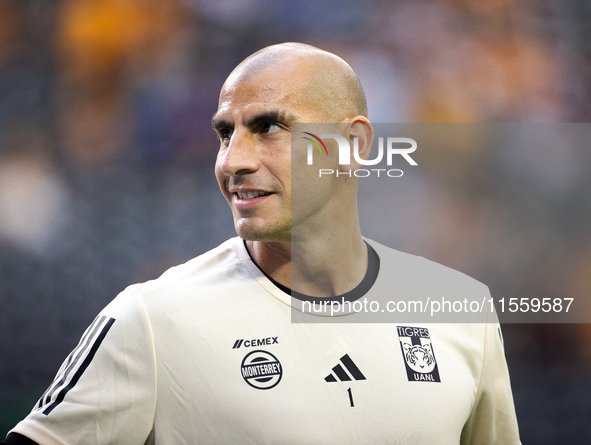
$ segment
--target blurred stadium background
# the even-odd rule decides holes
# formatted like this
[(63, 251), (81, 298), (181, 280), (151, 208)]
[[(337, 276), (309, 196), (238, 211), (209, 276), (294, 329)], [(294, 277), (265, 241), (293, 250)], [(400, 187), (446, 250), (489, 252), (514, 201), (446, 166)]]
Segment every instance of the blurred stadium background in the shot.
[[(29, 411), (95, 314), (128, 284), (153, 278), (169, 267), (202, 253), (234, 234), (229, 210), (215, 183), (212, 168), (218, 144), (209, 124), (221, 85), (235, 64), (262, 46), (285, 41), (303, 41), (337, 53), (353, 64), (366, 89), (372, 122), (589, 122), (591, 115), (591, 3), (583, 1), (439, 0), (401, 1), (305, 0), (0, 0), (0, 437)], [(400, 249), (419, 254), (466, 272), (488, 284), (495, 296), (568, 296), (583, 300), (591, 298), (591, 147), (558, 146), (553, 150), (501, 150), (484, 153), (478, 146), (446, 153), (439, 166), (415, 193), (421, 204), (413, 215), (394, 228)], [(591, 444), (591, 325), (508, 325), (503, 328), (523, 444)], [(493, 192), (483, 192), (483, 175), (494, 180), (486, 182)]]

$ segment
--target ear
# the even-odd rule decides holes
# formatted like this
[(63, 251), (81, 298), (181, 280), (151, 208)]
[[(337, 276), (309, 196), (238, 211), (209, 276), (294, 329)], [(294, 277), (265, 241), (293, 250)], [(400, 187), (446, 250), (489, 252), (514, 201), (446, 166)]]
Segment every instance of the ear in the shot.
[[(366, 160), (369, 156), (374, 136), (374, 131), (372, 125), (366, 117), (360, 115), (353, 118), (348, 119), (344, 122), (350, 123), (349, 142), (352, 151), (354, 147), (355, 139), (357, 139), (358, 149), (358, 154), (360, 158)], [(352, 165), (355, 164), (358, 168), (362, 166), (356, 161), (352, 152), (351, 160), (352, 158)]]

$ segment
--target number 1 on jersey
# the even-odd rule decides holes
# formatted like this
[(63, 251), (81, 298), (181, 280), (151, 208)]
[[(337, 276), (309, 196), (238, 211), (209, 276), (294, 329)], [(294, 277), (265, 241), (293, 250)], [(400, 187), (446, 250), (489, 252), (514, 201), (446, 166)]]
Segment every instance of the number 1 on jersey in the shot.
[(352, 393), (351, 389), (350, 387), (347, 391), (349, 396), (350, 403), (350, 407), (354, 407), (354, 405)]

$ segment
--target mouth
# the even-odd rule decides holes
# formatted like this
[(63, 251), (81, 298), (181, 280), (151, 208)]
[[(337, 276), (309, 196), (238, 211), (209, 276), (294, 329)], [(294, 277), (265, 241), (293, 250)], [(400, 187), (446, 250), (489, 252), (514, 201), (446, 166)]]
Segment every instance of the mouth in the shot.
[(232, 200), (232, 204), (238, 209), (247, 210), (251, 210), (258, 207), (272, 195), (276, 193), (258, 190), (235, 190), (231, 192)]
[(266, 196), (271, 194), (271, 192), (255, 191), (238, 191), (234, 193), (239, 199), (244, 200), (249, 200), (262, 196)]

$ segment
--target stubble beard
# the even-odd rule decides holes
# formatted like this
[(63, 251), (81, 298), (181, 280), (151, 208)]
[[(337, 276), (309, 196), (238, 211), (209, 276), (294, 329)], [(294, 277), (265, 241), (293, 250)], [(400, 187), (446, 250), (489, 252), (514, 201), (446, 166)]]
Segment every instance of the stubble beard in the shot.
[(235, 229), (237, 233), (242, 239), (251, 241), (291, 243), (291, 218), (287, 217), (274, 221), (266, 222), (262, 224), (256, 224), (258, 222), (251, 220), (255, 218), (245, 218), (235, 218)]

